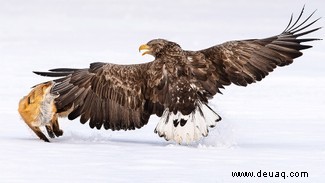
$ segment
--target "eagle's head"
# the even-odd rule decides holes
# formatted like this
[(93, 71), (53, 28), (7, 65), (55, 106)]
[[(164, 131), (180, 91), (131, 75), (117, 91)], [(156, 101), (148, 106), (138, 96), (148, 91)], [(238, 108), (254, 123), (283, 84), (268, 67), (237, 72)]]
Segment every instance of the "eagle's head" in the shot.
[(156, 58), (164, 55), (168, 55), (172, 56), (174, 55), (178, 55), (183, 51), (180, 46), (176, 43), (167, 40), (161, 39), (155, 39), (150, 41), (146, 44), (144, 44), (139, 47), (139, 52), (143, 51), (142, 52), (142, 55), (150, 54)]

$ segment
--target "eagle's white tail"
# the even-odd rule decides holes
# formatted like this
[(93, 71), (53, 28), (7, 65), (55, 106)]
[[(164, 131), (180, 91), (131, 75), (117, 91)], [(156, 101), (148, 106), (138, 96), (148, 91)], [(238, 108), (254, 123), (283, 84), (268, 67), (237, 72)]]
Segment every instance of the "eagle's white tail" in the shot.
[(193, 112), (188, 115), (184, 115), (180, 112), (175, 114), (167, 109), (164, 112), (158, 124), (155, 129), (155, 133), (158, 133), (159, 137), (164, 137), (167, 141), (170, 140), (176, 141), (179, 144), (183, 142), (189, 143), (200, 140), (203, 137), (207, 136), (209, 131), (208, 127), (214, 127), (217, 122), (221, 120), (221, 117), (207, 105), (200, 103)]

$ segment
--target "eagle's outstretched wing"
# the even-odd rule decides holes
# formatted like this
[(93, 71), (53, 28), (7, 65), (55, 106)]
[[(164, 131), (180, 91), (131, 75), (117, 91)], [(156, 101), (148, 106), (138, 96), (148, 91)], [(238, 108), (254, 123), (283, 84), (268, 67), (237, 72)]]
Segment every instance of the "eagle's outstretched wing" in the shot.
[(204, 55), (206, 59), (212, 61), (215, 67), (218, 76), (217, 85), (220, 87), (233, 83), (237, 85), (244, 86), (261, 80), (271, 72), (278, 66), (285, 66), (291, 64), (294, 59), (302, 55), (301, 50), (313, 47), (309, 45), (304, 45), (300, 43), (318, 40), (314, 38), (300, 38), (300, 37), (318, 30), (320, 27), (309, 30), (305, 29), (312, 25), (320, 19), (317, 19), (309, 23), (306, 22), (313, 16), (314, 12), (299, 24), (304, 8), (294, 23), (292, 21), (293, 15), (287, 27), (281, 34), (263, 39), (258, 39), (235, 41), (228, 42), (199, 51)]
[(95, 127), (99, 130), (102, 126), (106, 129), (119, 130), (130, 130), (141, 127), (147, 123), (151, 113), (162, 113), (162, 111), (159, 112), (158, 109), (148, 109), (149, 101), (145, 98), (146, 82), (146, 73), (147, 67), (151, 63), (134, 65), (120, 65), (105, 63), (92, 63), (89, 69), (53, 69), (48, 72), (34, 72), (42, 76), (63, 77), (54, 81), (55, 84), (52, 89), (51, 93), (59, 94), (59, 97), (54, 100), (59, 113), (67, 113), (69, 119), (72, 120), (80, 116), (80, 122), (84, 124), (88, 121), (91, 128)]

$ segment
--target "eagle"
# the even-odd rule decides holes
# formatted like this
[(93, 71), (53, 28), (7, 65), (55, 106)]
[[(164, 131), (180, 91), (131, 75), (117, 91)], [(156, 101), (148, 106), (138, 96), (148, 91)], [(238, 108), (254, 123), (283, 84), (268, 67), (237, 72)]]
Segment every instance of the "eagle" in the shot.
[(254, 39), (230, 41), (204, 49), (196, 51), (183, 50), (179, 44), (163, 39), (154, 39), (139, 47), (139, 51), (144, 55), (152, 55), (155, 59), (149, 63), (126, 65), (99, 62), (91, 63), (89, 68), (78, 69), (72, 68), (58, 68), (43, 72), (33, 71), (38, 75), (58, 78), (51, 81), (49, 93), (56, 96), (52, 98), (57, 114), (65, 114), (70, 121), (79, 117), (82, 124), (89, 123), (90, 128), (118, 130), (131, 130), (138, 129), (147, 124), (151, 115), (157, 115), (160, 119), (154, 131), (161, 137), (179, 143), (189, 143), (198, 141), (209, 134), (209, 129), (214, 127), (221, 118), (209, 105), (209, 100), (227, 86), (231, 84), (243, 86), (260, 81), (276, 68), (289, 65), (296, 58), (302, 55), (301, 51), (313, 47), (302, 43), (318, 40), (317, 38), (300, 38), (322, 28), (308, 28), (320, 19), (310, 20), (315, 11), (306, 18), (302, 19), (304, 7), (295, 22), (292, 14), (288, 25), (284, 31), (277, 35), (262, 39)]

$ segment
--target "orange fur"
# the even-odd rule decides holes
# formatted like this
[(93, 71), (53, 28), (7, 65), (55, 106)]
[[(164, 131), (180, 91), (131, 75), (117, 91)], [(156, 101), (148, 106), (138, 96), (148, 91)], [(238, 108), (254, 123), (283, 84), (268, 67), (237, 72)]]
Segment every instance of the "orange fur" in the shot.
[(55, 105), (54, 100), (57, 96), (50, 93), (50, 89), (53, 87), (53, 82), (49, 82), (36, 85), (28, 95), (23, 97), (20, 101), (18, 110), (22, 118), (25, 122), (34, 132), (39, 138), (47, 142), (49, 142), (48, 138), (43, 134), (40, 128), (41, 126), (45, 126), (49, 136), (52, 138), (56, 137), (61, 136), (63, 132), (59, 128), (57, 111)]

